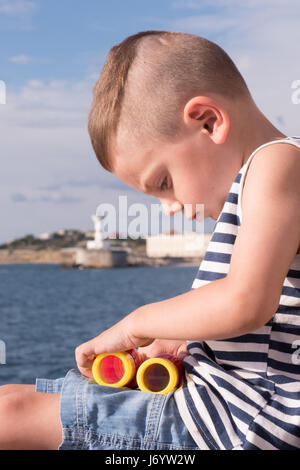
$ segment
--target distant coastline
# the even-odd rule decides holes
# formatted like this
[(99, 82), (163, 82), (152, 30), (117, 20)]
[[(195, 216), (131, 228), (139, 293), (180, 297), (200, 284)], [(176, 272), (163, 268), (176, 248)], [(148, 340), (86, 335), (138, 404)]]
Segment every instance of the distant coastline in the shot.
[(0, 252), (0, 264), (59, 264), (64, 262), (64, 257), (61, 250), (46, 249), (44, 250), (20, 249), (11, 250), (7, 249), (2, 249)]
[[(83, 252), (87, 255), (93, 251), (86, 250), (87, 241), (93, 239), (94, 232), (75, 230), (61, 230), (51, 234), (43, 234), (38, 238), (31, 234), (19, 239), (12, 240), (4, 244), (0, 245), (0, 265), (7, 264), (58, 264), (66, 268), (88, 267), (89, 263), (81, 265), (76, 262), (76, 253)], [(126, 252), (126, 261), (125, 266), (131, 267), (136, 266), (172, 266), (176, 265), (199, 266), (201, 260), (201, 256), (195, 257), (182, 257), (166, 256), (158, 257), (147, 256), (145, 238), (132, 239), (130, 238), (124, 239), (117, 237), (110, 240), (110, 250), (117, 251)], [(97, 267), (97, 263), (90, 263), (90, 267)]]
[[(58, 264), (66, 268), (77, 267), (70, 262), (70, 254), (72, 250), (50, 249), (32, 250), (34, 249), (16, 249), (12, 250), (4, 249), (0, 249), (0, 265), (11, 264)], [(192, 266), (196, 266), (200, 264), (202, 258), (175, 258), (171, 257), (157, 258), (150, 258), (145, 255), (130, 253), (128, 256), (128, 260), (127, 267), (142, 266), (154, 266), (152, 267), (181, 265)]]

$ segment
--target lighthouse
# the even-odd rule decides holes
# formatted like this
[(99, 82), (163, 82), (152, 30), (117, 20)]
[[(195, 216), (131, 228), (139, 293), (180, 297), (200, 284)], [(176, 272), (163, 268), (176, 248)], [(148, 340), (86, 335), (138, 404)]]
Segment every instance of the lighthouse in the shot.
[(95, 250), (106, 249), (106, 250), (110, 248), (110, 245), (108, 240), (104, 240), (101, 221), (103, 217), (96, 215), (92, 215), (91, 217), (94, 223), (94, 240), (91, 240), (87, 242), (87, 249)]

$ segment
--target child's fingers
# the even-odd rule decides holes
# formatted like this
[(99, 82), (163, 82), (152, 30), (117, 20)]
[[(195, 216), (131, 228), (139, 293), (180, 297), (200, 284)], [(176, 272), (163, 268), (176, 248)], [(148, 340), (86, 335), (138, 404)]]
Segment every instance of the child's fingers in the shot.
[(82, 374), (91, 377), (92, 377), (91, 371), (93, 362), (95, 357), (94, 346), (91, 342), (87, 342), (82, 344), (76, 348), (75, 353), (76, 362), (79, 369)]
[(187, 356), (187, 352), (186, 351), (182, 351), (178, 354), (177, 358), (180, 360), (182, 360)]
[(177, 358), (182, 361), (183, 361), (183, 360), (187, 355), (186, 342), (184, 342), (178, 349), (177, 354)]
[(85, 368), (79, 368), (79, 370), (83, 376), (87, 377), (91, 379), (93, 379), (94, 378), (92, 373), (91, 369)]

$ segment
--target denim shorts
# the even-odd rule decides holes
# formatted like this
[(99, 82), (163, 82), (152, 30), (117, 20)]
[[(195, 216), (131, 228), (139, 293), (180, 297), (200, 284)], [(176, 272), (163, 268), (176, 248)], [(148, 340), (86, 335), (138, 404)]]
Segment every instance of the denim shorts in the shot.
[(61, 394), (60, 405), (60, 416), (63, 432), (63, 440), (58, 450), (73, 450), (77, 449), (90, 450), (182, 450), (199, 450), (184, 424), (178, 411), (173, 392), (163, 395), (124, 388), (107, 387), (96, 384), (84, 377), (74, 370), (70, 370), (65, 377), (54, 380), (48, 379), (36, 379), (36, 391), (46, 393), (57, 393)]

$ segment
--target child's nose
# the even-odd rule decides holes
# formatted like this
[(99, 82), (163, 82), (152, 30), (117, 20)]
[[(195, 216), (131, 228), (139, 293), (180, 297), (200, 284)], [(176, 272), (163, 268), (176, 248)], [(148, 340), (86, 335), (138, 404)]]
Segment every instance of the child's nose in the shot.
[(162, 208), (165, 214), (169, 216), (172, 215), (173, 215), (177, 212), (182, 210), (183, 206), (182, 205), (179, 201), (174, 201), (176, 202), (161, 202)]

